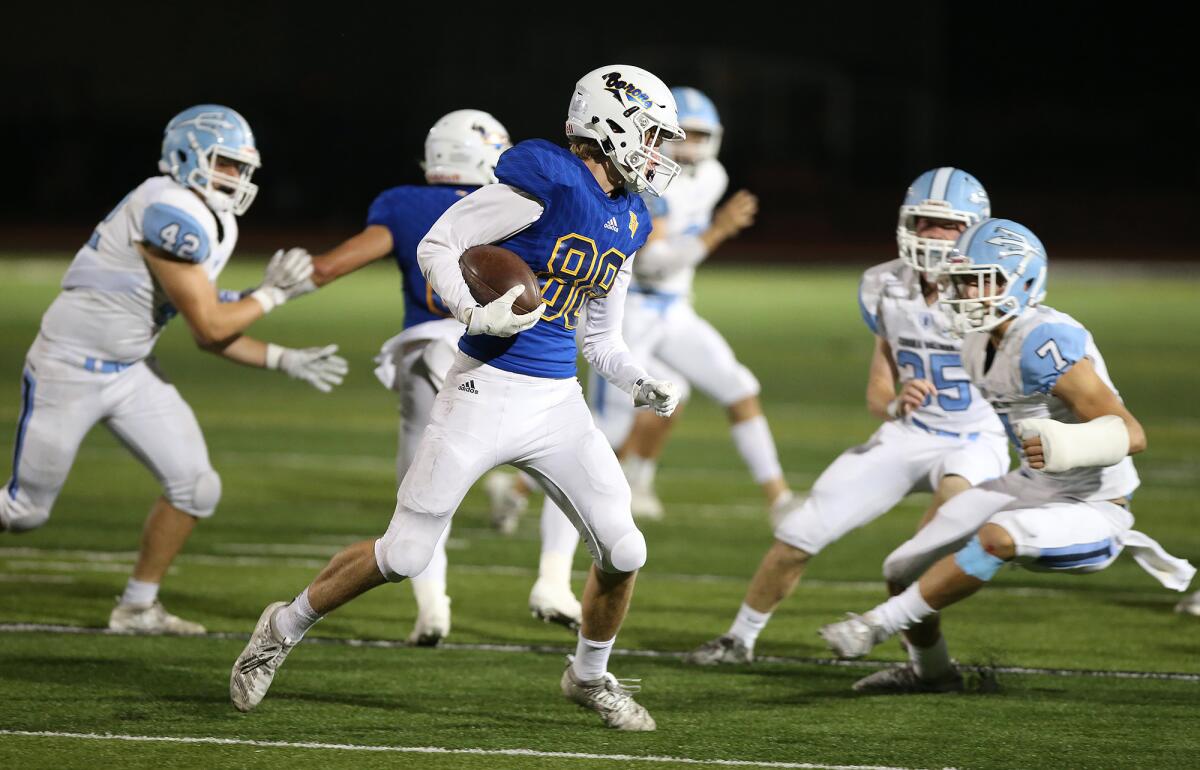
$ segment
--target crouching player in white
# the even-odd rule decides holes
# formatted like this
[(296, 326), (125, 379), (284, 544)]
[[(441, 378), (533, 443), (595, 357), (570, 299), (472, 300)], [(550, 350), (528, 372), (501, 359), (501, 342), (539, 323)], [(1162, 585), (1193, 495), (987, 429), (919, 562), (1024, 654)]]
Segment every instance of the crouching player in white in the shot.
[[(652, 375), (694, 387), (726, 408), (734, 444), (777, 519), (793, 499), (779, 462), (776, 447), (759, 400), (760, 384), (751, 371), (738, 360), (722, 335), (693, 309), (691, 293), (696, 269), (716, 248), (752, 224), (758, 208), (756, 196), (741, 189), (718, 207), (728, 185), (728, 176), (718, 157), (723, 130), (715, 105), (703, 93), (691, 87), (676, 87), (671, 90), (679, 109), (679, 121), (688, 139), (668, 147), (667, 153), (681, 164), (682, 172), (667, 194), (646, 200), (653, 216), (653, 233), (637, 260), (625, 310), (624, 332), (632, 353), (645, 363)], [(665, 513), (654, 487), (657, 462), (666, 445), (671, 423), (646, 412), (635, 412), (619, 390), (615, 391), (600, 377), (592, 375), (589, 397), (597, 423), (620, 453), (632, 489), (634, 515), (659, 520)]]
[(324, 391), (341, 382), (346, 362), (333, 355), (337, 347), (290, 350), (242, 336), (248, 325), (299, 292), (312, 267), (308, 254), (298, 250), (277, 254), (268, 266), (264, 283), (246, 298), (220, 297), (214, 283), (234, 250), (238, 234), (236, 217), (248, 209), (258, 189), (249, 179), (261, 163), (250, 128), (239, 113), (219, 105), (199, 105), (181, 112), (166, 127), (159, 168), (163, 175), (149, 178), (131, 192), (99, 225), (75, 257), (63, 279), (62, 290), (43, 317), (39, 335), (27, 354), (12, 477), (0, 496), (0, 530), (24, 532), (44, 525), (86, 433), (100, 421), (158, 478), (164, 490), (147, 517), (137, 563), (109, 623), (110, 629), (148, 633), (203, 634), (203, 627), (166, 612), (157, 600), (160, 582), (197, 521), (213, 514), (221, 494), (221, 483), (208, 458), (205, 441), (191, 409), (156, 367), (151, 352), (166, 322), (181, 312), (200, 347), (245, 365), (279, 369)]
[[(900, 208), (897, 238), (900, 258), (866, 270), (860, 285), (859, 302), (864, 322), (876, 338), (867, 384), (867, 407), (883, 424), (866, 443), (843, 452), (819, 477), (803, 504), (785, 516), (775, 531), (775, 540), (760, 564), (729, 632), (695, 649), (685, 660), (700, 665), (752, 662), (754, 643), (778, 605), (792, 593), (812, 557), (854, 529), (876, 520), (913, 491), (933, 491), (933, 500), (921, 523), (927, 522), (940, 504), (972, 486), (1003, 474), (1010, 465), (1003, 428), (994, 411), (967, 380), (959, 358), (960, 339), (951, 333), (951, 319), (936, 305), (939, 297), (935, 275), (961, 232), (989, 215), (988, 197), (979, 182), (962, 170), (946, 167), (925, 171), (912, 183)], [(909, 638), (909, 649), (919, 672), (940, 688), (961, 685), (933, 627)]]
[[(396, 468), (398, 485), (411, 465), (419, 440), (429, 423), (435, 397), (454, 362), (458, 341), (466, 329), (429, 285), (418, 264), (417, 249), (422, 238), (449, 207), (483, 185), (496, 183), (495, 168), (502, 153), (511, 147), (508, 130), (489, 113), (470, 109), (453, 111), (437, 120), (426, 137), (424, 169), (427, 185), (394, 187), (379, 194), (369, 208), (365, 230), (313, 260), (313, 282), (320, 287), (379, 259), (393, 256), (403, 276), (404, 330), (384, 344), (376, 372), (385, 385), (399, 395), (399, 431)], [(410, 579), (419, 614), (408, 642), (433, 647), (449, 634), (451, 623), (451, 601), (446, 589), (447, 566), (446, 543), (451, 528), (447, 526), (437, 543), (429, 567)], [(560, 553), (568, 566), (554, 592), (578, 623), (579, 605), (569, 586), (569, 565), (579, 537), (571, 523), (560, 511), (552, 510), (552, 520), (542, 525), (555, 536), (543, 540), (543, 550)]]
[[(938, 611), (975, 593), (1007, 562), (1033, 570), (1084, 573), (1103, 570), (1126, 548), (1139, 564), (1167, 587), (1184, 591), (1195, 571), (1190, 564), (1167, 554), (1155, 541), (1135, 530), (1128, 504), (1139, 480), (1129, 455), (1146, 449), (1143, 428), (1122, 402), (1090, 333), (1072, 317), (1042, 305), (1048, 264), (1043, 246), (1030, 230), (1010, 220), (989, 219), (965, 231), (945, 270), (951, 285), (944, 303), (964, 337), (962, 356), (966, 373), (1001, 416), (1021, 454), (1021, 468), (963, 493), (939, 508), (932, 522), (888, 557), (884, 569), (889, 582), (909, 585), (906, 590), (866, 613), (823, 627), (820, 633), (839, 657), (858, 658), (896, 633), (930, 620)], [(871, 676), (885, 679), (886, 671)]]
[[(575, 327), (587, 305), (582, 355), (638, 404), (649, 404), (666, 417), (678, 402), (672, 384), (651, 379), (630, 354), (621, 337), (621, 317), (634, 254), (646, 241), (650, 219), (638, 192), (663, 190), (679, 168), (658, 150), (660, 142), (681, 137), (673, 97), (658, 78), (636, 67), (613, 65), (590, 72), (578, 82), (566, 119), (571, 150), (540, 140), (525, 141), (502, 154), (495, 173), (500, 183), (482, 187), (449, 208), (418, 246), (418, 260), (429, 283), (467, 329), (398, 496), (395, 513), (384, 537), (349, 546), (293, 601), (269, 604), (231, 672), (230, 695), (238, 710), (251, 710), (261, 701), (285, 656), (320, 617), (375, 586), (420, 574), (430, 562), (436, 543), (469, 487), (490, 468), (509, 463), (531, 474), (579, 528), (595, 560), (584, 591), (582, 628), (575, 656), (560, 679), (564, 695), (599, 714), (608, 726), (629, 730), (653, 730), (655, 720), (607, 670), (607, 661), (631, 597), (636, 573), (646, 560), (646, 542), (631, 516), (629, 487), (611, 448), (594, 424), (575, 376)], [(496, 242), (520, 255), (542, 282), (542, 307), (514, 316), (511, 305), (522, 289), (517, 286), (486, 306), (475, 305), (457, 262), (467, 247)]]

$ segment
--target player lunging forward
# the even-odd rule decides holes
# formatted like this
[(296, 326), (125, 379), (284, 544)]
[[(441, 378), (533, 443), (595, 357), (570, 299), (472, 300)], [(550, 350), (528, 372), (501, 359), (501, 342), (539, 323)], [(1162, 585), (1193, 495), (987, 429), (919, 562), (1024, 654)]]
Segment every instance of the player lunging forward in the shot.
[(238, 236), (237, 217), (249, 208), (258, 189), (250, 180), (260, 162), (253, 135), (244, 118), (229, 107), (202, 104), (179, 113), (166, 127), (158, 175), (145, 180), (116, 206), (79, 250), (62, 280), (62, 290), (44, 315), (40, 331), (26, 358), (12, 479), (0, 494), (0, 530), (23, 532), (45, 524), (85, 434), (100, 421), (157, 477), (164, 490), (147, 517), (136, 565), (109, 623), (110, 629), (146, 633), (203, 634), (204, 627), (169, 614), (157, 600), (159, 584), (196, 523), (213, 514), (221, 494), (221, 481), (209, 462), (204, 438), (189, 406), (157, 368), (151, 351), (167, 321), (182, 313), (199, 346), (241, 364), (280, 370), (325, 392), (341, 382), (347, 366), (332, 347), (295, 350), (267, 344), (241, 334), (254, 321), (297, 294), (311, 271), (310, 257), (300, 250), (277, 254), (268, 266), (263, 284), (248, 297), (219, 296), (214, 283), (233, 252)]
[[(420, 574), (469, 486), (490, 468), (509, 463), (532, 474), (577, 525), (595, 560), (584, 591), (582, 628), (575, 657), (561, 677), (565, 696), (599, 713), (606, 725), (626, 730), (653, 730), (655, 720), (607, 670), (607, 661), (632, 594), (636, 573), (646, 560), (646, 542), (630, 515), (630, 491), (616, 458), (593, 421), (575, 377), (575, 328), (587, 304), (582, 352), (591, 365), (641, 403), (669, 416), (678, 401), (672, 384), (651, 379), (629, 353), (621, 337), (621, 316), (635, 251), (644, 244), (651, 223), (639, 191), (662, 192), (679, 169), (657, 149), (660, 142), (681, 137), (673, 97), (658, 78), (636, 67), (613, 65), (590, 72), (578, 82), (567, 116), (570, 151), (541, 140), (525, 141), (503, 154), (495, 171), (500, 184), (482, 187), (449, 208), (417, 248), (423, 273), (451, 312), (468, 327), (410, 468), (400, 486), (395, 513), (384, 537), (345, 548), (296, 600), (268, 605), (231, 673), (231, 698), (241, 711), (257, 706), (289, 651), (320, 617), (380, 583)], [(462, 277), (457, 259), (471, 245), (498, 243), (520, 255), (541, 279), (544, 305), (522, 316), (511, 312), (519, 285), (486, 306), (476, 306)]]
[[(868, 411), (885, 422), (866, 443), (843, 453), (820, 475), (804, 503), (781, 522), (729, 631), (688, 654), (687, 662), (705, 665), (751, 662), (756, 639), (779, 604), (793, 591), (811, 558), (850, 531), (871, 522), (895, 506), (913, 490), (933, 491), (934, 499), (921, 524), (928, 521), (941, 503), (971, 486), (1005, 473), (1009, 463), (1003, 428), (994, 411), (967, 380), (959, 358), (960, 339), (951, 333), (951, 320), (937, 305), (939, 294), (935, 276), (960, 232), (989, 215), (989, 199), (980, 183), (961, 169), (946, 167), (925, 171), (911, 184), (900, 207), (897, 234), (899, 258), (867, 269), (860, 284), (859, 304), (864, 322), (876, 338), (867, 384)], [(954, 670), (934, 624), (908, 639), (913, 666), (905, 669), (913, 687), (943, 689), (961, 688), (961, 676)]]
[[(991, 218), (964, 231), (944, 271), (952, 285), (945, 303), (964, 339), (961, 355), (966, 373), (1001, 416), (1021, 456), (1021, 468), (958, 495), (938, 510), (933, 523), (887, 558), (884, 569), (889, 581), (909, 586), (902, 593), (862, 615), (822, 627), (821, 634), (839, 657), (861, 657), (892, 635), (928, 620), (939, 610), (975, 594), (1006, 562), (1034, 570), (1085, 573), (1103, 570), (1128, 548), (1137, 562), (1169, 588), (1184, 591), (1195, 571), (1190, 564), (1167, 554), (1156, 542), (1134, 529), (1129, 500), (1140, 482), (1130, 456), (1146, 449), (1145, 430), (1121, 401), (1091, 334), (1073, 318), (1040, 303), (1045, 293), (1047, 258), (1043, 245), (1029, 229), (1009, 220)], [(937, 527), (943, 519), (957, 526)]]
[[(401, 482), (411, 463), (418, 443), (429, 421), (434, 399), (453, 363), (458, 341), (465, 329), (425, 280), (417, 260), (417, 247), (424, 235), (449, 207), (483, 185), (496, 183), (495, 168), (502, 153), (511, 147), (507, 129), (487, 112), (467, 109), (454, 111), (437, 120), (426, 137), (424, 169), (427, 185), (394, 187), (379, 194), (369, 208), (365, 230), (313, 260), (313, 282), (320, 287), (379, 259), (393, 255), (402, 274), (405, 330), (386, 342), (379, 357), (378, 376), (399, 395), (399, 433), (397, 453), (397, 483)], [(451, 624), (450, 598), (446, 592), (447, 550), (448, 526), (438, 541), (429, 567), (411, 579), (419, 613), (408, 642), (424, 646), (437, 645), (449, 632)], [(562, 534), (544, 541), (552, 546), (566, 539), (565, 560), (569, 565), (578, 536), (562, 512), (553, 511), (553, 520), (543, 524), (543, 529)], [(568, 569), (552, 594), (578, 619), (578, 602), (571, 593)]]

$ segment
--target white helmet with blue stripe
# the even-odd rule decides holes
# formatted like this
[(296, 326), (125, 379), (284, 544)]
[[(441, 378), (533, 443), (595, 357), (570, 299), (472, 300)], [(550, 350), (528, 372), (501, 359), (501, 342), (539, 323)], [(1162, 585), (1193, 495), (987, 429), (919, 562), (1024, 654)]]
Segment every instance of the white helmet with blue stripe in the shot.
[(660, 78), (639, 67), (616, 64), (594, 70), (579, 78), (568, 110), (565, 132), (568, 137), (594, 140), (612, 162), (629, 190), (636, 193), (647, 190), (659, 196), (680, 171), (680, 165), (664, 155), (659, 146), (664, 142), (683, 140), (684, 132), (677, 123), (677, 108), (674, 97)]
[(954, 244), (954, 240), (923, 238), (917, 235), (918, 218), (951, 221), (969, 227), (991, 216), (990, 200), (983, 186), (972, 176), (963, 170), (951, 167), (940, 167), (923, 172), (909, 187), (900, 208), (896, 234), (900, 260), (920, 272), (937, 273)]
[(714, 103), (702, 92), (692, 87), (678, 86), (670, 89), (675, 99), (678, 112), (678, 123), (687, 135), (685, 141), (667, 145), (666, 150), (667, 154), (684, 164), (695, 164), (708, 159), (715, 159), (718, 155), (723, 134), (723, 128)]
[(958, 333), (989, 331), (1009, 319), (1019, 316), (1026, 308), (1036, 306), (1044, 299), (1048, 264), (1046, 251), (1040, 240), (1026, 227), (1008, 219), (987, 219), (970, 227), (961, 235), (942, 268), (943, 293), (940, 305), (950, 315), (953, 330)]
[(495, 168), (501, 154), (512, 146), (507, 129), (487, 112), (471, 109), (464, 109), (451, 112), (439, 119), (430, 130), (425, 142), (425, 160), (423, 166), (427, 182), (431, 184), (481, 185), (496, 183)]
[[(222, 105), (204, 104), (190, 107), (172, 118), (165, 130), (159, 169), (180, 183), (196, 191), (214, 211), (222, 212), (231, 210), (237, 215), (243, 214), (252, 204), (259, 188), (250, 181), (253, 172), (262, 165), (253, 134), (246, 120), (235, 110)], [(236, 175), (219, 170), (217, 166), (237, 167)]]

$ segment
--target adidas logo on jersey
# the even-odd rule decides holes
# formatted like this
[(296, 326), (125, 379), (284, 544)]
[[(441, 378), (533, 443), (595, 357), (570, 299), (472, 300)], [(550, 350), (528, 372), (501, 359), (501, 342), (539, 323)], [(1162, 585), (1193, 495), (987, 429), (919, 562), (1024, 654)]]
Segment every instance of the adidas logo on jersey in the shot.
[(618, 232), (619, 228), (615, 217), (612, 217), (604, 226), (604, 228), (614, 232)]
[(478, 395), (479, 391), (475, 387), (474, 381), (471, 380), (458, 386), (458, 390), (472, 394)]

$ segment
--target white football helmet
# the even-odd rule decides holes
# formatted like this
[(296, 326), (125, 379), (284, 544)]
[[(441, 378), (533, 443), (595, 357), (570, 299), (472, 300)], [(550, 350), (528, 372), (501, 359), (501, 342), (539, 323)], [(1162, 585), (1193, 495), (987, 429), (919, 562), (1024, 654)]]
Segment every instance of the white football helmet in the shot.
[(682, 141), (685, 132), (679, 127), (675, 99), (663, 81), (646, 70), (634, 66), (614, 64), (596, 69), (579, 79), (569, 107), (565, 130), (568, 136), (595, 140), (612, 161), (630, 191), (639, 193), (646, 190), (660, 196), (680, 170), (679, 164), (664, 155), (659, 148), (662, 141)]
[(512, 146), (507, 129), (489, 113), (470, 108), (451, 112), (439, 119), (430, 130), (425, 143), (425, 160), (422, 165), (428, 184), (486, 185), (497, 182), (494, 171), (500, 155)]

